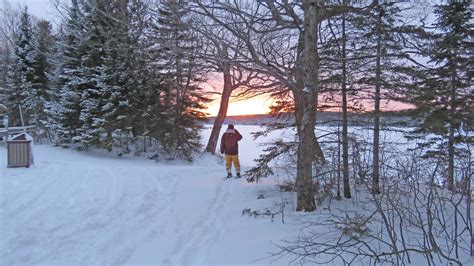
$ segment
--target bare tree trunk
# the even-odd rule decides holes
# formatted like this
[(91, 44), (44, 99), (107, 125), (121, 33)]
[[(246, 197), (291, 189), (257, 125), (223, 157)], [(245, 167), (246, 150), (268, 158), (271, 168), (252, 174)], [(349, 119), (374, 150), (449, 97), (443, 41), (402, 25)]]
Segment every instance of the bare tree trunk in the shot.
[(233, 88), (231, 82), (231, 75), (229, 71), (228, 67), (223, 70), (224, 84), (220, 104), (219, 111), (215, 119), (212, 131), (205, 151), (210, 153), (215, 154), (216, 149), (220, 131), (227, 113), (230, 98)]
[(351, 198), (350, 184), (349, 179), (349, 160), (348, 149), (349, 151), (348, 142), (348, 126), (347, 103), (347, 76), (346, 63), (347, 65), (346, 56), (346, 43), (345, 14), (343, 14), (342, 19), (342, 56), (343, 60), (342, 69), (342, 115), (342, 140), (343, 152), (342, 156), (343, 162), (343, 190), (345, 198)]
[[(281, 5), (294, 21), (292, 27), (300, 31), (300, 37), (297, 56), (297, 66), (293, 69), (287, 69), (282, 72), (276, 69), (268, 60), (271, 56), (262, 61), (250, 37), (253, 33), (253, 29), (242, 30), (234, 25), (230, 25), (213, 15), (213, 12), (209, 10), (210, 6), (205, 5), (200, 1), (195, 2), (208, 16), (242, 41), (249, 55), (241, 54), (250, 57), (250, 61), (254, 63), (266, 73), (274, 74), (275, 78), (292, 90), (295, 104), (296, 125), (298, 134), (297, 169), (296, 185), (297, 193), (297, 211), (312, 211), (316, 210), (312, 172), (313, 163), (316, 159), (320, 163), (324, 163), (324, 157), (314, 132), (316, 116), (318, 92), (318, 75), (319, 59), (317, 51), (317, 27), (320, 22), (319, 15), (327, 15), (322, 12), (318, 14), (318, 0), (303, 0), (304, 21), (300, 19), (298, 15), (293, 12), (293, 5), (283, 1)], [(271, 10), (274, 20), (278, 23), (282, 22), (278, 13), (284, 10), (277, 10), (272, 1), (265, 1)], [(233, 2), (237, 7), (233, 10), (236, 14), (240, 14), (239, 1)], [(232, 9), (231, 5), (221, 4), (224, 9)], [(287, 75), (293, 75), (297, 82), (293, 82)], [(249, 25), (254, 23), (252, 17), (252, 22), (248, 21)], [(248, 18), (242, 17), (244, 21)], [(295, 72), (290, 74), (291, 70)]]
[(449, 190), (454, 191), (454, 167), (455, 149), (454, 145), (455, 131), (455, 123), (454, 118), (456, 106), (455, 101), (456, 101), (455, 80), (456, 75), (457, 74), (453, 73), (451, 84), (450, 102), (449, 119), (449, 125), (448, 148), (448, 167), (447, 184)]
[(339, 200), (341, 199), (340, 185), (341, 177), (341, 136), (340, 125), (338, 122), (338, 127), (337, 134), (338, 138), (337, 142), (338, 144), (337, 157), (337, 194), (336, 199)]
[(303, 0), (304, 20), (303, 38), (304, 46), (302, 58), (303, 62), (304, 84), (303, 90), (298, 90), (295, 95), (297, 125), (298, 137), (297, 172), (296, 182), (297, 194), (297, 205), (296, 210), (310, 212), (315, 210), (316, 206), (314, 196), (314, 186), (312, 178), (313, 147), (315, 147), (315, 136), (314, 132), (315, 128), (316, 113), (318, 89), (318, 74), (319, 60), (317, 52), (317, 6), (315, 1), (307, 0)]
[[(179, 32), (179, 28), (174, 28), (173, 35), (173, 43), (176, 47), (169, 47), (174, 50), (175, 56), (175, 69), (176, 73), (175, 76), (176, 80), (170, 93), (171, 98), (174, 96), (174, 101), (176, 101), (175, 107), (174, 114), (175, 123), (177, 123), (176, 119), (180, 116), (182, 112), (181, 107), (182, 103), (181, 98), (181, 93), (183, 90), (182, 76), (181, 51), (179, 51), (180, 43)], [(180, 145), (178, 138), (178, 133), (174, 125), (171, 129), (171, 139), (173, 143), (171, 144), (173, 156), (175, 159), (177, 156), (177, 152)], [(177, 6), (178, 5), (177, 0), (167, 0), (170, 6), (171, 11), (174, 15), (173, 18), (178, 15)], [(171, 94), (173, 89), (176, 93), (176, 96)]]
[[(373, 142), (373, 157), (372, 180), (372, 192), (376, 194), (380, 194), (379, 175), (379, 152), (380, 146), (379, 142), (380, 130), (380, 107), (381, 71), (381, 51), (382, 47), (381, 40), (381, 27), (382, 11), (383, 10), (379, 10), (379, 14), (377, 22), (377, 35), (376, 58), (376, 74), (375, 78), (374, 119)], [(380, 9), (382, 8), (379, 6)]]
[(316, 114), (314, 106), (314, 98), (304, 92), (295, 96), (296, 105), (296, 109), (298, 140), (297, 163), (297, 175), (296, 179), (297, 197), (297, 204), (296, 211), (303, 211), (310, 212), (315, 210), (316, 208), (314, 196), (314, 185), (312, 175), (313, 157), (311, 156), (313, 153), (313, 146), (315, 122), (315, 118)]

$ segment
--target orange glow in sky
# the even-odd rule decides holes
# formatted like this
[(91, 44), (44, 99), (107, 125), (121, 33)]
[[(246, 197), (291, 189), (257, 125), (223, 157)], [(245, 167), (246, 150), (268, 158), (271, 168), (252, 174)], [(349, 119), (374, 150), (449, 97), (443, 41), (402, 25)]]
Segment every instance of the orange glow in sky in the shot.
[[(272, 100), (267, 96), (260, 96), (251, 99), (245, 100), (231, 100), (228, 107), (227, 116), (245, 115), (258, 114), (267, 114), (270, 110), (269, 108), (272, 102)], [(414, 108), (411, 105), (403, 103), (391, 101), (381, 101), (381, 109), (384, 111), (397, 111), (409, 109)], [(207, 113), (209, 113), (209, 116), (216, 116), (218, 112), (220, 103), (220, 96), (219, 96), (211, 102), (208, 106)], [(366, 111), (373, 111), (373, 106), (372, 102), (368, 101), (368, 103), (364, 104)], [(338, 108), (331, 108), (324, 111), (332, 111), (337, 112), (341, 110)]]
[[(227, 116), (247, 115), (258, 114), (268, 114), (270, 110), (269, 108), (272, 103), (272, 99), (267, 95), (262, 95), (246, 100), (238, 100), (231, 98), (228, 107)], [(414, 108), (411, 105), (399, 102), (382, 100), (381, 103), (381, 109), (384, 111), (399, 111)], [(222, 86), (222, 82), (217, 74), (216, 76), (211, 78), (209, 82), (202, 84), (207, 91), (216, 93), (220, 92)], [(217, 116), (220, 104), (220, 95), (213, 94), (215, 96), (211, 96), (214, 100), (207, 105), (207, 110), (208, 116)], [(360, 110), (363, 112), (369, 112), (373, 110), (373, 100), (362, 100), (363, 104), (365, 110)], [(340, 111), (340, 106), (335, 108), (325, 109), (325, 111), (331, 111), (336, 112)]]
[[(269, 112), (269, 107), (271, 104), (271, 99), (264, 96), (256, 97), (251, 99), (245, 100), (230, 100), (227, 115), (230, 116), (240, 115), (259, 114), (265, 114)], [(216, 116), (218, 112), (220, 103), (220, 97), (218, 97), (210, 103), (209, 103), (207, 111), (209, 114), (209, 116)]]

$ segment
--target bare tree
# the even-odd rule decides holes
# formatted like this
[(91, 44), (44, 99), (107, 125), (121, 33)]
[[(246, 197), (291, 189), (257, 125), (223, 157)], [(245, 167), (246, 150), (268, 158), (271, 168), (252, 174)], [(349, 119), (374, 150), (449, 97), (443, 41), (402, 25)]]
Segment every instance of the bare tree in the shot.
[[(258, 75), (244, 70), (234, 63), (238, 58), (238, 53), (231, 48), (238, 49), (242, 44), (242, 42), (234, 38), (224, 29), (213, 26), (206, 23), (206, 18), (203, 18), (204, 22), (196, 24), (194, 30), (202, 36), (204, 46), (201, 52), (200, 56), (204, 62), (206, 62), (211, 72), (216, 72), (222, 74), (222, 80), (223, 84), (220, 101), (219, 110), (214, 123), (205, 151), (214, 154), (216, 150), (219, 134), (226, 116), (231, 96), (234, 91), (240, 87), (245, 86), (251, 86), (252, 81)], [(235, 41), (239, 43), (234, 47), (229, 47), (228, 43)]]
[[(312, 59), (317, 60), (316, 51), (312, 49), (313, 45), (308, 45), (304, 49), (304, 42), (316, 43), (316, 22), (313, 17), (315, 10), (308, 11), (307, 18), (312, 20), (303, 26), (314, 29), (313, 34), (308, 34), (306, 40), (299, 28), (302, 24), (302, 20), (294, 13), (286, 15), (289, 21), (283, 21), (281, 14), (282, 10), (277, 10), (271, 1), (266, 1), (267, 5), (259, 4), (255, 6), (245, 4), (245, 0), (235, 5), (227, 1), (206, 5), (198, 3), (201, 11), (245, 43), (245, 53), (241, 49), (240, 54), (248, 62), (241, 62), (250, 70), (257, 70), (261, 73), (272, 76), (281, 83), (287, 85), (293, 94), (296, 109), (295, 113), (299, 139), (298, 172), (297, 176), (298, 190), (298, 203), (297, 210), (311, 211), (315, 209), (314, 196), (314, 189), (312, 183), (313, 144), (316, 140), (314, 133), (314, 127), (316, 116), (315, 105), (317, 101), (316, 82), (317, 78), (312, 74), (317, 73), (317, 62), (313, 62)], [(285, 37), (290, 40), (285, 42), (286, 48), (283, 52), (274, 50), (269, 45), (276, 41), (282, 42), (281, 37)], [(296, 4), (281, 3), (288, 11), (293, 10)], [(295, 43), (295, 32), (299, 55), (290, 50)], [(226, 11), (223, 16), (215, 11)], [(252, 42), (254, 33), (258, 42)], [(307, 58), (304, 53), (310, 54), (311, 59)], [(312, 67), (304, 66), (310, 62)], [(288, 67), (281, 63), (292, 64)], [(242, 23), (247, 28), (241, 28)], [(311, 4), (307, 2), (308, 9)]]
[(296, 114), (296, 123), (298, 131), (298, 150), (297, 173), (296, 187), (298, 192), (297, 199), (297, 211), (312, 211), (316, 209), (314, 198), (314, 188), (312, 178), (312, 164), (313, 158), (307, 155), (312, 153), (315, 137), (314, 133), (316, 118), (316, 112), (318, 97), (319, 60), (317, 48), (318, 33), (317, 29), (319, 11), (317, 7), (316, 1), (305, 0), (303, 3), (304, 19), (303, 28), (303, 43), (304, 47), (302, 55), (303, 59), (299, 60), (303, 65), (299, 67), (303, 74), (303, 89), (294, 91), (295, 96)]
[[(305, 223), (300, 234), (280, 245), (280, 251), (274, 256), (291, 256), (300, 263), (329, 264), (347, 264), (358, 263), (366, 265), (381, 264), (403, 265), (415, 262), (414, 256), (418, 264), (423, 257), (426, 265), (448, 264), (453, 265), (462, 265), (469, 262), (472, 255), (472, 218), (470, 214), (470, 202), (469, 193), (454, 193), (431, 181), (441, 179), (444, 174), (439, 162), (432, 159), (422, 159), (422, 151), (415, 150), (405, 156), (399, 156), (403, 151), (398, 143), (386, 143), (380, 154), (386, 159), (380, 173), (385, 175), (385, 189), (379, 194), (373, 194), (371, 181), (363, 183), (362, 192), (356, 199), (353, 210), (329, 210), (320, 214), (327, 218)], [(363, 162), (367, 165), (360, 168), (370, 168), (370, 160)], [(371, 152), (368, 148), (365, 153)], [(317, 230), (312, 229), (319, 226)], [(321, 227), (326, 229), (321, 231)]]
[(313, 180), (313, 163), (316, 159), (321, 163), (325, 160), (314, 132), (319, 91), (319, 69), (320, 59), (318, 53), (318, 28), (321, 23), (329, 18), (339, 15), (344, 12), (363, 12), (366, 7), (360, 8), (325, 5), (313, 0), (299, 2), (279, 1), (223, 1), (207, 4), (200, 2), (196, 2), (197, 12), (208, 17), (244, 43), (244, 47), (239, 52), (240, 60), (239, 64), (246, 68), (274, 78), (280, 84), (278, 93), (288, 93), (294, 101), (296, 126), (298, 135), (297, 186), (298, 198), (297, 211), (315, 211)]
[[(377, 194), (380, 193), (379, 177), (379, 173), (380, 165), (379, 167), (380, 133), (380, 105), (381, 91), (380, 93), (381, 85), (381, 70), (382, 36), (381, 27), (383, 12), (383, 8), (379, 4), (378, 9), (379, 15), (377, 19), (376, 30), (377, 41), (376, 48), (375, 84), (374, 105), (374, 119), (373, 142), (373, 150), (372, 185), (372, 191)], [(378, 4), (378, 0), (374, 2)]]
[(205, 151), (213, 154), (215, 153), (219, 136), (225, 117), (226, 117), (231, 94), (236, 87), (232, 85), (232, 77), (230, 71), (230, 65), (227, 61), (228, 55), (228, 50), (225, 44), (216, 43), (216, 47), (218, 51), (218, 55), (225, 61), (221, 63), (221, 68), (223, 79), (223, 85), (218, 114), (215, 119), (213, 127)]
[(211, 73), (217, 73), (222, 75), (222, 90), (220, 94), (220, 101), (219, 110), (214, 123), (205, 151), (214, 154), (216, 150), (219, 134), (226, 116), (231, 96), (233, 92), (240, 91), (234, 98), (249, 98), (256, 95), (255, 88), (271, 88), (276, 83), (264, 81), (266, 80), (259, 72), (242, 66), (239, 62), (241, 62), (241, 50), (245, 44), (241, 39), (237, 38), (225, 28), (215, 23), (207, 16), (202, 16), (200, 12), (195, 12), (193, 29), (201, 39), (202, 46), (199, 55), (202, 62), (206, 62), (204, 67)]
[[(349, 156), (348, 133), (348, 119), (347, 92), (347, 60), (346, 47), (347, 43), (346, 32), (346, 17), (345, 12), (342, 16), (342, 42), (341, 47), (342, 69), (341, 95), (342, 97), (342, 145), (343, 153), (342, 151), (343, 171), (343, 189), (345, 198), (351, 198), (350, 184), (349, 179)], [(346, 0), (343, 0), (343, 4), (346, 5)]]
[[(13, 52), (13, 50), (15, 39), (18, 33), (19, 20), (20, 14), (20, 9), (12, 7), (9, 2), (4, 0), (1, 4), (0, 11), (0, 87), (6, 87), (8, 68), (11, 63), (10, 61), (11, 59), (10, 57)], [(0, 100), (2, 97), (2, 92), (0, 88), (0, 91)]]

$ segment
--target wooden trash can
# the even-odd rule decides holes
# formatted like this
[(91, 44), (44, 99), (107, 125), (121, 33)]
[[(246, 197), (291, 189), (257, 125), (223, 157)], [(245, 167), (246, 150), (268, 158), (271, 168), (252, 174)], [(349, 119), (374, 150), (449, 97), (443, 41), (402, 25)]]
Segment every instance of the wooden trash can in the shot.
[(33, 163), (32, 143), (33, 139), (29, 134), (25, 133), (21, 133), (7, 140), (7, 156), (8, 160), (7, 167), (30, 167)]

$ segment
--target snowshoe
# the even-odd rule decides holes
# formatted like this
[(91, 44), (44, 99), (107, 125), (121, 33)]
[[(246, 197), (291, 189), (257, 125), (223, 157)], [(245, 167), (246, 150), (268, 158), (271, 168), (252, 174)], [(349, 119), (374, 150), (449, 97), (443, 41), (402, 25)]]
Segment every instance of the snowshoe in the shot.
[(239, 173), (237, 173), (236, 176), (236, 178), (241, 178), (241, 174)]
[(227, 178), (232, 178), (232, 174), (230, 173), (228, 173)]

